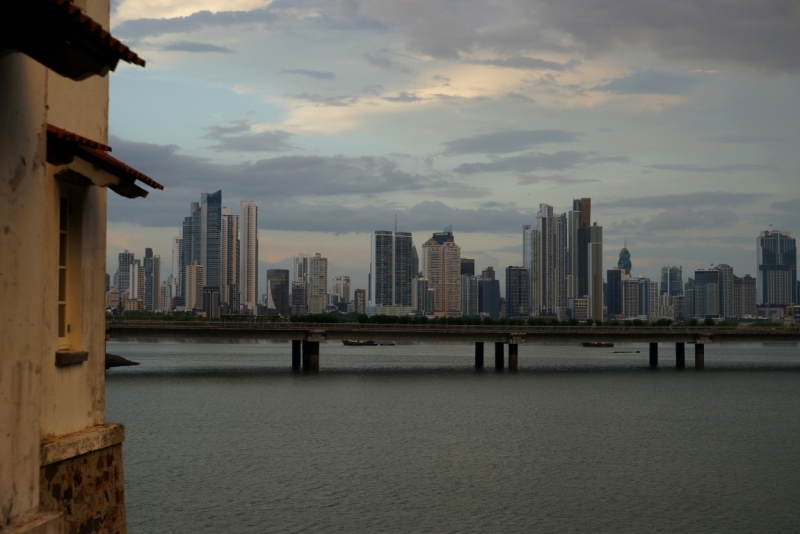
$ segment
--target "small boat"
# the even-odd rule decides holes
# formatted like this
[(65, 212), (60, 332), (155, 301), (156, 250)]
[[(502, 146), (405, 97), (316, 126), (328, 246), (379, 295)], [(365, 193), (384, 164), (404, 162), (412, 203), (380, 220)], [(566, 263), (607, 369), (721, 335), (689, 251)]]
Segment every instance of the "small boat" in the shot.
[(388, 341), (386, 342), (380, 342), (379, 345), (382, 346), (394, 346), (397, 344), (393, 341)]
[(376, 346), (379, 344), (375, 341), (365, 340), (342, 340), (342, 343), (347, 346)]
[(596, 348), (606, 348), (613, 347), (615, 343), (607, 342), (584, 342), (582, 343), (583, 347)]

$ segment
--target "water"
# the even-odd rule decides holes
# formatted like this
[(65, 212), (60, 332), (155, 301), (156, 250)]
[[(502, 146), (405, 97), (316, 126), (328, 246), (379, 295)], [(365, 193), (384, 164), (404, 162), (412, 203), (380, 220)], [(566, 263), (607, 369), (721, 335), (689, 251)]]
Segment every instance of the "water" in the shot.
[[(107, 376), (107, 419), (127, 425), (124, 453), (129, 533), (264, 532), (756, 532), (799, 532), (800, 522), (800, 348), (707, 344), (705, 372), (693, 371), (692, 345), (687, 345), (687, 370), (675, 371), (673, 347), (662, 344), (658, 371), (647, 369), (647, 345), (618, 345), (613, 350), (562, 346), (520, 346), (519, 372), (473, 371), (473, 345), (403, 345), (379, 347), (347, 347), (333, 343), (321, 344), (320, 374), (311, 376), (290, 372), (291, 346), (286, 343), (214, 344), (108, 342), (108, 351), (143, 363), (137, 367), (112, 369)], [(493, 365), (493, 346), (486, 344), (486, 364)]]

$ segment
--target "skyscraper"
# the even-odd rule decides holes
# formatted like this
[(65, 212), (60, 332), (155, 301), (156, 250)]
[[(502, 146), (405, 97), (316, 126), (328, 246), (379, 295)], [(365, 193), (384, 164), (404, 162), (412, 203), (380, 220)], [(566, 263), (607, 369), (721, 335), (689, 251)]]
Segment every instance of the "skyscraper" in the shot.
[(632, 278), (627, 275), (623, 275), (621, 281), (622, 295), (621, 293), (622, 307), (622, 312), (627, 319), (635, 318), (639, 315), (640, 305), (640, 287), (639, 280)]
[[(462, 316), (469, 317), (478, 316), (479, 313), (478, 308), (479, 303), (478, 292), (478, 278), (472, 274), (461, 274), (461, 294)], [(462, 259), (462, 269), (463, 271), (464, 264)], [(474, 267), (474, 263), (471, 263), (472, 267)]]
[(492, 319), (496, 320), (500, 318), (500, 288), (499, 281), (495, 279), (495, 274), (493, 267), (489, 266), (482, 272), (481, 277), (478, 282), (479, 286), (479, 313), (484, 313), (489, 315)]
[(307, 299), (308, 303), (308, 312), (311, 314), (319, 314), (324, 312), (327, 304), (327, 284), (328, 278), (327, 271), (327, 258), (322, 257), (320, 253), (316, 253), (313, 257), (309, 258)]
[(566, 275), (571, 275), (571, 283), (572, 287), (567, 290), (573, 298), (583, 298), (589, 295), (589, 252), (590, 235), (588, 230), (591, 225), (591, 199), (587, 198), (573, 199), (573, 209), (567, 213), (566, 219), (567, 227), (567, 262)]
[(475, 275), (475, 259), (461, 258), (461, 275)]
[(228, 304), (233, 312), (238, 314), (240, 299), (240, 289), (239, 278), (240, 274), (239, 227), (239, 217), (232, 214), (231, 208), (223, 207), (221, 218), (220, 245), (220, 304)]
[(161, 260), (159, 255), (154, 256), (151, 248), (146, 248), (144, 262), (145, 279), (144, 288), (144, 310), (154, 312), (161, 309), (160, 302), (160, 295), (161, 275), (160, 271), (161, 265)]
[(332, 293), (338, 297), (340, 302), (350, 302), (351, 296), (350, 276), (338, 276), (333, 278), (332, 283)]
[(510, 266), (506, 268), (506, 289), (507, 317), (511, 318), (516, 317), (523, 317), (527, 318), (530, 314), (530, 308), (528, 300), (529, 293), (528, 288), (528, 284), (530, 279), (527, 271), (524, 267)]
[(273, 310), (276, 314), (287, 317), (291, 314), (289, 299), (289, 291), (290, 287), (289, 280), (289, 271), (285, 269), (269, 269), (267, 272), (267, 302), (268, 310)]
[(354, 292), (354, 310), (356, 314), (366, 314), (366, 302), (367, 304), (366, 295), (366, 290), (362, 289), (356, 289)]
[(627, 247), (627, 240), (625, 237), (624, 245), (619, 254), (618, 267), (619, 269), (623, 270), (626, 274), (630, 275), (632, 267), (631, 259), (631, 255)]
[(602, 227), (595, 224), (584, 229), (583, 232), (586, 236), (587, 244), (587, 319), (603, 320), (603, 305), (604, 301), (603, 290), (604, 286), (603, 281), (603, 242)]
[(567, 306), (566, 276), (567, 256), (566, 246), (567, 242), (567, 214), (554, 215), (552, 205), (540, 204), (536, 228), (532, 228), (528, 225), (523, 226), (523, 267), (528, 271), (530, 279), (530, 302), (532, 315), (554, 314)]
[(308, 313), (307, 302), (307, 284), (304, 279), (292, 281), (291, 290), (291, 315), (304, 315)]
[(758, 264), (757, 281), (757, 298), (759, 304), (766, 304), (781, 306), (798, 303), (797, 286), (797, 257), (796, 240), (792, 238), (790, 233), (777, 230), (763, 231), (757, 240), (757, 260)]
[(730, 265), (724, 264), (718, 264), (715, 268), (719, 273), (719, 303), (718, 308), (720, 317), (735, 317), (734, 302), (734, 274), (733, 269)]
[(246, 200), (240, 202), (239, 222), (240, 226), (240, 265), (239, 270), (240, 300), (245, 312), (253, 315), (257, 314), (258, 292), (258, 246), (257, 223), (257, 207), (252, 201)]
[(221, 224), (222, 194), (221, 190), (214, 193), (201, 193), (201, 211), (200, 262), (203, 267), (207, 286), (220, 287), (220, 240)]
[(118, 289), (121, 296), (129, 289), (130, 271), (130, 266), (134, 260), (134, 253), (130, 252), (126, 249), (125, 251), (118, 254)]
[(204, 276), (203, 267), (199, 264), (198, 260), (193, 260), (186, 270), (186, 281), (185, 306), (187, 310), (198, 309), (202, 309), (203, 305), (203, 296)]
[(695, 282), (695, 293), (694, 297), (695, 317), (702, 318), (710, 317), (715, 318), (720, 316), (720, 271), (713, 269), (708, 270), (701, 270), (695, 271), (694, 284)]
[(757, 287), (757, 280), (747, 273), (742, 280), (742, 302), (743, 300), (742, 309), (743, 317), (756, 317)]
[(411, 306), (411, 281), (414, 276), (414, 251), (411, 232), (374, 231), (371, 237), (370, 306)]
[(607, 271), (607, 314), (612, 317), (623, 313), (622, 298), (622, 276), (625, 272), (618, 267)]
[(182, 230), (179, 235), (172, 238), (171, 269), (172, 272), (170, 280), (170, 297), (174, 299), (182, 297), (183, 293), (182, 271), (181, 264), (182, 234)]
[(425, 269), (425, 277), (429, 283), (429, 288), (434, 291), (434, 314), (442, 316), (457, 316), (461, 314), (461, 276), (460, 247), (455, 244), (451, 225), (442, 232), (433, 234), (431, 238), (423, 244), (423, 258)]
[(667, 294), (672, 297), (683, 293), (682, 267), (672, 266), (666, 266), (661, 268), (660, 294)]

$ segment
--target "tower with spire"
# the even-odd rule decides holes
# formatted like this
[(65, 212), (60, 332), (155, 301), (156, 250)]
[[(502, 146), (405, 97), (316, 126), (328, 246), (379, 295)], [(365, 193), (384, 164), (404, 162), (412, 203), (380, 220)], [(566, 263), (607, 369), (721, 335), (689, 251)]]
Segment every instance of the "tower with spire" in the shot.
[(624, 245), (619, 254), (618, 267), (620, 270), (624, 270), (626, 274), (630, 275), (632, 266), (631, 259), (631, 255), (627, 247), (627, 238), (624, 239)]

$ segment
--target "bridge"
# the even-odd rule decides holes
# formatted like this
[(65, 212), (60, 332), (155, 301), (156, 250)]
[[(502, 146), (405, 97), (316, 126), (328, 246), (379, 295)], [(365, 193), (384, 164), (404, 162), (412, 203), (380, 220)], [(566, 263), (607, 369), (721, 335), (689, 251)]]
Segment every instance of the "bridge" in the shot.
[(458, 343), (475, 342), (475, 368), (484, 368), (484, 343), (494, 343), (495, 369), (505, 369), (505, 345), (508, 345), (508, 368), (515, 371), (518, 367), (518, 348), (519, 344), (564, 343), (649, 343), (649, 362), (651, 367), (657, 367), (659, 343), (675, 343), (676, 368), (685, 368), (685, 344), (694, 344), (695, 369), (704, 369), (704, 346), (710, 343), (800, 342), (800, 325), (709, 327), (668, 326), (664, 327), (640, 326), (601, 326), (454, 325), (327, 323), (262, 322), (256, 321), (206, 321), (202, 322), (164, 321), (125, 321), (107, 323), (107, 339), (207, 339), (283, 340), (292, 342), (292, 368), (314, 371), (319, 369), (320, 342), (342, 340)]

